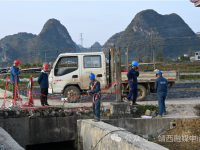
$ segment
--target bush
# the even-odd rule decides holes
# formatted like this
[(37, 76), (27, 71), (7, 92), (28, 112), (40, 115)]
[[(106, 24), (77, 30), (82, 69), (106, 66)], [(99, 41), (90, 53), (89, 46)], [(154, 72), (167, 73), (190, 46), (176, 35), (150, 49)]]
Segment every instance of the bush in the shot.
[(32, 67), (31, 66), (31, 64), (27, 63), (20, 63), (20, 68), (23, 68), (21, 69), (26, 68)]
[(158, 51), (155, 56), (155, 61), (162, 62), (164, 59), (162, 55), (162, 52)]
[(180, 60), (183, 61), (189, 61), (190, 60), (189, 57), (185, 57), (182, 55), (181, 57), (180, 55)]

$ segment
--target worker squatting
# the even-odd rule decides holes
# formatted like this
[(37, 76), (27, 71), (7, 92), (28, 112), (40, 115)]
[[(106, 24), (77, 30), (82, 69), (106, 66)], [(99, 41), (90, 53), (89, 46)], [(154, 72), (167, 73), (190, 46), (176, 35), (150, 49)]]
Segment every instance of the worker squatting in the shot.
[[(137, 62), (138, 61), (132, 61), (132, 66), (128, 72), (127, 71), (127, 75), (129, 86), (129, 93), (127, 97), (123, 99), (123, 102), (129, 102), (131, 106), (132, 105), (139, 105), (136, 103), (137, 95), (138, 95), (137, 78), (139, 75), (139, 66)], [(100, 109), (101, 95), (100, 82), (95, 79), (95, 74), (91, 73), (90, 72), (89, 77), (90, 81), (89, 85), (89, 89), (87, 92), (91, 97), (92, 95), (92, 103), (94, 115), (94, 120), (92, 120), (96, 122), (100, 121)], [(157, 79), (155, 81), (154, 89), (157, 90), (158, 95), (159, 111), (157, 118), (158, 117), (162, 117), (162, 115), (166, 115), (165, 98), (166, 100), (167, 90), (167, 81), (166, 79), (162, 77), (162, 72), (158, 71), (156, 74)], [(42, 68), (44, 69), (40, 72), (38, 79), (38, 82), (40, 86), (41, 90), (41, 96), (40, 100), (42, 106), (49, 106), (47, 99), (49, 85), (48, 80), (48, 72), (47, 74), (48, 65), (44, 64)], [(19, 61), (15, 60), (10, 72), (10, 79), (13, 85), (13, 99), (16, 92), (14, 91), (15, 82), (19, 83), (19, 76), (18, 76), (21, 72), (22, 71), (18, 69)], [(131, 98), (132, 96), (132, 102), (131, 100), (130, 102)], [(17, 79), (15, 80), (15, 76)], [(14, 103), (10, 104), (13, 105), (13, 104)]]

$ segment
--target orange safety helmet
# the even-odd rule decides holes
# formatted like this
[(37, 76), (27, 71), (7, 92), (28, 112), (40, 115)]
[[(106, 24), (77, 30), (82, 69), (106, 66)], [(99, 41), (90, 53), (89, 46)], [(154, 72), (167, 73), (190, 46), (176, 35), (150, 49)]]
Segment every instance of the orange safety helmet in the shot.
[(19, 65), (20, 61), (19, 63), (19, 60), (15, 60), (14, 63)]
[(48, 65), (46, 64), (45, 63), (42, 67), (42, 68), (47, 69), (48, 69)]

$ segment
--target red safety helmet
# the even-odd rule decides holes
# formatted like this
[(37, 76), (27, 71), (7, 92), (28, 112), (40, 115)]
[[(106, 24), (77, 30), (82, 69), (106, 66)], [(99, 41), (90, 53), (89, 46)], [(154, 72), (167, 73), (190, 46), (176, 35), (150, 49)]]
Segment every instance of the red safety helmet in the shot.
[(19, 65), (20, 61), (19, 63), (19, 60), (15, 60), (14, 63)]
[(48, 65), (46, 64), (45, 63), (42, 67), (42, 68), (47, 69), (48, 69)]

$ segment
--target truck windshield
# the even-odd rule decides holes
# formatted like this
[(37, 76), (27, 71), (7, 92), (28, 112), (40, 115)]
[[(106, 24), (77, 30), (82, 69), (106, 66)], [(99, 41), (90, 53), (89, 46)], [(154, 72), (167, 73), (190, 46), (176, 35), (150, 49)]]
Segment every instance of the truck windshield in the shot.
[(54, 72), (55, 76), (62, 76), (70, 73), (78, 69), (78, 60), (77, 56), (71, 56), (67, 57), (63, 57), (59, 59), (56, 65), (55, 70)]

